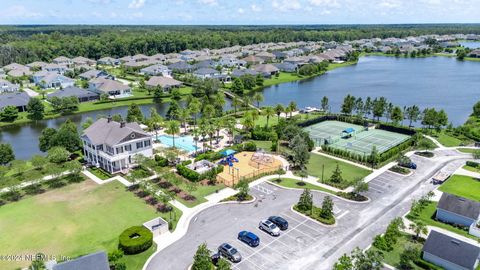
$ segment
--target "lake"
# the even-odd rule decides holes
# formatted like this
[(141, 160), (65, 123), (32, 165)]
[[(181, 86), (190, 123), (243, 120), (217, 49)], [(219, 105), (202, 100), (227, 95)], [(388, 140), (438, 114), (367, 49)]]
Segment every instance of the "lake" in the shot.
[(274, 105), (278, 103), (287, 104), (292, 100), (296, 102), (299, 108), (310, 106), (320, 107), (320, 103), (323, 96), (328, 96), (332, 111), (338, 112), (344, 97), (348, 94), (365, 99), (367, 96), (376, 97), (383, 96), (396, 105), (404, 106), (417, 105), (421, 108), (432, 107), (443, 109), (447, 112), (450, 121), (455, 125), (462, 125), (471, 113), (473, 105), (480, 100), (480, 62), (459, 61), (454, 58), (444, 57), (414, 58), (401, 58), (377, 56), (368, 56), (360, 59), (358, 64), (333, 70), (322, 76), (298, 82), (287, 83), (269, 87), (264, 90), (264, 105)]
[[(374, 56), (360, 58), (359, 64), (333, 70), (322, 76), (298, 82), (287, 83), (266, 88), (264, 92), (265, 101), (260, 105), (274, 105), (278, 103), (288, 104), (292, 100), (296, 101), (299, 108), (307, 106), (320, 106), (320, 102), (323, 96), (329, 97), (331, 106), (333, 111), (339, 111), (340, 105), (343, 99), (348, 93), (364, 98), (368, 96), (375, 97), (383, 96), (392, 102), (401, 106), (409, 106), (415, 104), (421, 107), (433, 107), (445, 109), (454, 125), (461, 125), (471, 113), (473, 104), (480, 99), (480, 62), (458, 61), (454, 58), (444, 57), (416, 58), (401, 58)], [(94, 118), (98, 115), (119, 114), (125, 116), (127, 107), (119, 107), (106, 110), (96, 111), (73, 115), (21, 125), (0, 128), (0, 142), (11, 144), (18, 159), (29, 159), (32, 155), (41, 153), (38, 148), (38, 137), (43, 129), (47, 127), (58, 128), (67, 118), (78, 124), (82, 123), (88, 117)], [(168, 108), (168, 104), (152, 104), (139, 106), (145, 115), (149, 115), (150, 107), (155, 107), (160, 114), (164, 116)], [(230, 108), (230, 104), (226, 104), (226, 109)]]
[(480, 42), (476, 41), (463, 41), (458, 43), (461, 43), (459, 44), (467, 48), (476, 49), (480, 48)]

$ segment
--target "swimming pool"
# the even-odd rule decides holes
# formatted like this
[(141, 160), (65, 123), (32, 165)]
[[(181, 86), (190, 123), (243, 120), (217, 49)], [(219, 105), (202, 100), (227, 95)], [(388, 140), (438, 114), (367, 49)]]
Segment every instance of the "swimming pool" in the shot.
[[(175, 142), (175, 147), (182, 149), (188, 152), (192, 152), (196, 150), (195, 144), (194, 140), (192, 136), (175, 136), (174, 140)], [(157, 136), (157, 141), (158, 139), (161, 143), (171, 147), (173, 147), (173, 138), (172, 136), (164, 135), (159, 135), (161, 136)]]

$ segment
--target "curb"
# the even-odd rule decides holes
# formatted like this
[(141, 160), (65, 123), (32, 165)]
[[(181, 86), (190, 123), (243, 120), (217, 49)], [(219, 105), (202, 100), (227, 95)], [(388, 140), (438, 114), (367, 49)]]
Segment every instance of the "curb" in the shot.
[[(371, 200), (368, 196), (366, 201), (355, 201), (351, 200), (338, 196), (338, 195), (326, 192), (327, 191), (315, 190), (311, 189), (310, 191), (314, 192), (318, 192), (323, 193), (329, 196), (332, 196), (336, 198), (344, 201), (350, 203), (364, 204), (372, 202), (371, 201)], [(294, 188), (284, 187), (268, 180), (268, 181), (265, 182), (268, 184), (270, 184), (283, 189), (290, 190), (302, 190), (302, 188)]]
[(310, 217), (302, 213), (295, 210), (294, 209), (292, 205), (290, 209), (290, 210), (295, 213), (302, 216), (303, 217), (308, 219), (320, 225), (328, 228), (332, 228), (337, 227), (338, 222), (335, 219), (335, 223), (332, 225), (325, 224)]

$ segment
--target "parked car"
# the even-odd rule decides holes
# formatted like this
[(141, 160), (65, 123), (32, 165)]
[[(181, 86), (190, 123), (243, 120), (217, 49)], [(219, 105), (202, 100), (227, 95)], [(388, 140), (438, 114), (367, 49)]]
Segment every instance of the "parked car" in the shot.
[(249, 245), (249, 246), (254, 247), (258, 246), (260, 242), (260, 238), (258, 236), (251, 232), (247, 231), (241, 231), (238, 235), (238, 239), (243, 242)]
[(273, 236), (279, 236), (280, 234), (280, 229), (275, 224), (268, 220), (264, 220), (259, 223), (259, 229), (264, 231), (268, 233)]
[(279, 216), (271, 216), (267, 219), (276, 225), (283, 231), (288, 229), (288, 222), (283, 218)]
[(405, 156), (403, 156), (398, 159), (398, 165), (404, 167), (411, 169), (417, 169), (417, 165), (413, 162), (412, 162), (410, 158)]
[(227, 243), (224, 243), (220, 245), (218, 249), (218, 253), (222, 256), (235, 263), (236, 263), (240, 262), (242, 258), (240, 254), (237, 249), (234, 248), (234, 247)]
[(219, 253), (216, 253), (211, 256), (212, 263), (213, 263), (216, 267), (221, 256)]

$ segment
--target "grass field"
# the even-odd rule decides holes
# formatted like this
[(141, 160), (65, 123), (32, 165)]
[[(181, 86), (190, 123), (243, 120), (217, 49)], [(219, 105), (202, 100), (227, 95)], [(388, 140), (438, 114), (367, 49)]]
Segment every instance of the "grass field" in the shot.
[[(407, 246), (415, 247), (421, 250), (423, 246), (423, 244), (413, 240), (412, 236), (407, 234), (402, 234), (402, 236), (398, 238), (398, 239), (397, 243), (393, 246), (393, 250), (389, 252), (382, 251), (377, 249), (374, 247), (370, 248), (373, 250), (377, 250), (383, 253), (384, 259), (383, 261), (388, 264), (392, 266), (396, 266), (399, 264), (400, 260), (400, 255), (405, 249)], [(423, 269), (413, 264), (413, 269), (411, 270)]]
[(419, 214), (418, 216), (414, 216), (409, 213), (407, 216), (408, 219), (414, 221), (420, 221), (426, 225), (429, 226), (433, 226), (441, 228), (461, 235), (467, 237), (474, 239), (479, 239), (472, 235), (471, 235), (466, 231), (450, 225), (445, 223), (444, 223), (434, 220), (435, 215), (437, 206), (439, 204), (436, 202), (430, 202)]
[[(74, 257), (101, 250), (111, 251), (117, 248), (119, 234), (125, 229), (134, 225), (140, 225), (144, 222), (159, 216), (153, 207), (149, 206), (129, 192), (125, 191), (125, 187), (119, 183), (113, 182), (100, 187), (91, 181), (86, 181), (79, 184), (75, 184), (39, 195), (27, 198), (18, 202), (8, 204), (0, 208), (0, 244), (5, 254), (41, 253)], [(12, 262), (0, 261), (0, 269), (10, 269), (27, 266), (27, 262)], [(124, 259), (129, 261), (129, 256)], [(178, 210), (178, 216), (182, 215)]]
[(480, 151), (480, 149), (464, 148), (457, 148), (458, 151), (465, 153), (473, 153), (477, 151)]
[(464, 169), (472, 172), (480, 173), (480, 167), (474, 167), (466, 165), (462, 168)]
[(315, 176), (322, 180), (322, 169), (324, 165), (324, 182), (329, 185), (328, 180), (332, 174), (338, 163), (342, 172), (342, 176), (346, 182), (342, 185), (346, 187), (351, 184), (355, 179), (360, 178), (364, 178), (372, 172), (368, 170), (348, 163), (347, 163), (330, 158), (322, 155), (314, 154), (310, 154), (310, 159), (307, 165), (307, 173), (310, 175)]
[(444, 131), (440, 132), (435, 134), (435, 138), (443, 145), (447, 147), (452, 147), (459, 146), (462, 144), (462, 140), (461, 140), (450, 135), (446, 133)]
[(321, 191), (333, 194), (335, 194), (336, 193), (332, 191), (319, 186), (315, 185), (305, 182), (302, 183), (306, 185), (301, 185), (297, 184), (303, 182), (300, 180), (290, 178), (280, 178), (280, 182), (276, 179), (270, 181), (280, 186), (286, 187), (286, 188), (307, 189)]
[(468, 176), (458, 175), (452, 175), (446, 182), (440, 186), (439, 190), (445, 192), (473, 200), (480, 201), (480, 181)]

